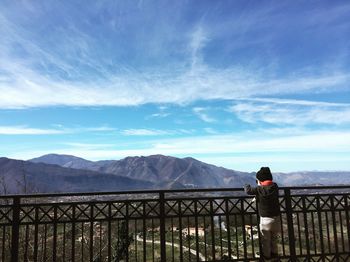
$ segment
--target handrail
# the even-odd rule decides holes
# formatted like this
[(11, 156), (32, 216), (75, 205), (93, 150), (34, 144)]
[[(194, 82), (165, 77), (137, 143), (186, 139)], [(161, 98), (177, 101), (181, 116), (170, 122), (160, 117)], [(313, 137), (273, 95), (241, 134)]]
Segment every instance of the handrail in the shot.
[[(208, 192), (227, 192), (231, 191), (235, 192), (244, 191), (244, 188), (197, 188), (193, 189), (178, 189), (172, 190), (168, 189), (154, 190), (136, 190), (114, 191), (107, 191), (85, 192), (71, 192), (49, 193), (45, 193), (23, 194), (16, 194), (0, 195), (0, 199), (3, 198), (11, 198), (15, 197), (26, 198), (52, 197), (87, 196), (98, 195), (102, 196), (107, 195), (114, 195), (137, 194), (154, 194), (165, 193), (163, 194), (170, 193), (185, 193)], [(350, 188), (350, 185), (337, 185), (333, 186), (303, 186), (283, 187), (279, 187), (280, 190), (288, 189), (291, 190), (312, 190), (335, 189), (343, 189)]]

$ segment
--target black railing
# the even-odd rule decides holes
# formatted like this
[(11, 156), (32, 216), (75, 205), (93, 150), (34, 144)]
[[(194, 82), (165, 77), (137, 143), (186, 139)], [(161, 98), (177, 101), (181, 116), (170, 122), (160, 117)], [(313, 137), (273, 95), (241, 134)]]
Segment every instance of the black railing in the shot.
[[(176, 190), (91, 193), (22, 195), (0, 196), (0, 261), (168, 261), (260, 261), (259, 226), (256, 204), (251, 197), (244, 195), (241, 189), (204, 189), (202, 190)], [(336, 187), (297, 187), (280, 189), (281, 217), (281, 235), (278, 242), (281, 261), (350, 261), (350, 221), (349, 217), (350, 185)]]

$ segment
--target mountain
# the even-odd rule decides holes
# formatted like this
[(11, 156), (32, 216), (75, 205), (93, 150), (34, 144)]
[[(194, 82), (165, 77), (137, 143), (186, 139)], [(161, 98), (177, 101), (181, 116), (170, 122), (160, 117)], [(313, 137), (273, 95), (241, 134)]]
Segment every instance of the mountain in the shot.
[(274, 173), (273, 175), (275, 180), (279, 182), (281, 185), (288, 186), (293, 186), (314, 185), (343, 185), (350, 184), (350, 171), (322, 171), (324, 172), (318, 171), (304, 171), (302, 172), (280, 173)]
[[(158, 155), (135, 157), (129, 157), (119, 160), (90, 161), (72, 156), (51, 154), (30, 160), (35, 162), (52, 163), (71, 168), (82, 169), (123, 176), (131, 178), (144, 180), (154, 182), (157, 188), (205, 187), (210, 187), (214, 188), (221, 187), (240, 187), (246, 183), (255, 184), (255, 173), (241, 172), (223, 168), (201, 162), (193, 158), (184, 158), (182, 159), (168, 156)], [(281, 186), (325, 185), (329, 185), (350, 184), (350, 172), (339, 171), (329, 172), (310, 171), (308, 172), (299, 172), (285, 173), (273, 172), (274, 180)]]
[(65, 167), (90, 170), (108, 174), (118, 175), (130, 178), (153, 182), (160, 188), (174, 188), (187, 187), (207, 188), (210, 187), (214, 188), (225, 187), (241, 187), (247, 183), (256, 183), (253, 174), (231, 170), (204, 163), (193, 158), (184, 158), (182, 159), (168, 156), (158, 155), (135, 157), (128, 157), (121, 160), (98, 161), (94, 162), (72, 156), (51, 154), (30, 160), (30, 161), (38, 163), (56, 164)]
[(36, 163), (28, 161), (15, 160), (6, 158), (0, 158), (0, 193), (24, 193), (39, 192), (43, 193), (48, 192), (67, 192), (112, 191), (135, 189), (148, 189), (153, 188), (154, 184), (153, 183), (116, 175), (106, 174), (100, 172), (62, 167), (58, 165), (40, 163)]
[(83, 169), (87, 170), (98, 171), (98, 170), (100, 166), (96, 163), (98, 162), (89, 161), (82, 158), (70, 155), (51, 154), (47, 154), (37, 158), (31, 159), (30, 162), (37, 163), (41, 163), (58, 165), (63, 167), (79, 169)]
[[(108, 191), (114, 191), (144, 189), (170, 189), (193, 188), (210, 188), (241, 187), (245, 184), (255, 184), (255, 173), (240, 172), (208, 164), (192, 158), (177, 158), (168, 156), (158, 155), (135, 157), (129, 157), (119, 160), (90, 161), (75, 156), (50, 154), (27, 161), (16, 160), (5, 158), (0, 158), (0, 193), (59, 192)], [(273, 176), (275, 181), (281, 186), (325, 185), (350, 184), (350, 172), (304, 172), (282, 173), (274, 172)]]

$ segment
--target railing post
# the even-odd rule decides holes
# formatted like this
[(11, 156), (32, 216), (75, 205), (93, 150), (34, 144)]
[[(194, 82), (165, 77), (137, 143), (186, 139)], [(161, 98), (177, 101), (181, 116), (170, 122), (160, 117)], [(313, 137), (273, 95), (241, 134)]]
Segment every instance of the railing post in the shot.
[(288, 230), (289, 245), (290, 251), (290, 257), (291, 261), (297, 261), (296, 257), (295, 240), (293, 224), (293, 217), (292, 206), (290, 189), (284, 189), (284, 195), (286, 206), (286, 211)]
[(160, 252), (160, 261), (162, 262), (166, 262), (166, 246), (165, 227), (165, 201), (164, 192), (162, 191), (159, 192), (160, 210)]
[(11, 262), (18, 262), (19, 248), (19, 233), (20, 213), (20, 197), (15, 196), (13, 199), (13, 204), (12, 211), (13, 209), (12, 220), (12, 225), (11, 244)]

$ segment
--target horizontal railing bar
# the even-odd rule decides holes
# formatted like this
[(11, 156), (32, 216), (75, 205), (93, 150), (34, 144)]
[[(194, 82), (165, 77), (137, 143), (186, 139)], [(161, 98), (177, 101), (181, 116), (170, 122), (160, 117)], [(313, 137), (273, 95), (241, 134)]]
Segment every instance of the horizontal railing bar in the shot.
[(49, 193), (27, 194), (19, 194), (1, 195), (0, 198), (4, 198), (21, 197), (25, 198), (48, 197), (61, 197), (68, 196), (66, 197), (73, 196), (94, 196), (117, 195), (124, 195), (131, 194), (129, 195), (142, 194), (148, 194), (171, 193), (180, 193), (187, 192), (185, 193), (194, 192), (214, 192), (237, 191), (243, 191), (243, 188), (205, 188), (203, 189), (189, 189), (167, 190), (144, 190), (122, 191), (117, 191), (95, 192), (83, 192)]
[[(147, 199), (143, 198), (136, 198), (134, 199), (127, 199), (105, 200), (98, 200), (100, 201), (92, 200), (81, 201), (49, 202), (35, 202), (21, 203), (21, 207), (34, 207), (41, 206), (39, 207), (48, 206), (59, 206), (72, 205), (72, 204), (76, 205), (80, 205), (103, 204), (123, 204), (144, 203), (142, 202), (149, 203), (160, 203), (158, 198)], [(218, 196), (212, 197), (203, 197), (185, 198), (181, 197), (177, 198), (165, 198), (166, 202), (177, 201), (195, 201), (218, 200), (223, 200), (221, 201), (235, 199), (239, 200), (248, 199), (252, 199), (255, 197), (249, 196)], [(12, 205), (5, 205), (7, 206), (0, 205), (0, 207), (12, 207)]]
[[(135, 202), (141, 203), (144, 202), (148, 203), (152, 202), (159, 203), (159, 199), (147, 199), (141, 198), (139, 199), (127, 200), (125, 199), (109, 200), (93, 201), (95, 200), (87, 201), (78, 201), (58, 202), (45, 202), (23, 203), (22, 202), (21, 207), (35, 207), (58, 206), (73, 205), (82, 205), (103, 204), (107, 204), (105, 205), (112, 204), (132, 204)], [(3, 206), (0, 205), (2, 208)], [(9, 206), (12, 207), (12, 205)]]
[[(88, 196), (94, 196), (117, 195), (126, 195), (131, 194), (129, 195), (142, 194), (153, 194), (166, 193), (164, 194), (173, 193), (186, 193), (209, 192), (229, 192), (227, 191), (239, 192), (245, 190), (242, 188), (199, 188), (197, 189), (187, 189), (165, 190), (143, 190), (121, 191), (94, 192), (78, 192), (56, 193), (49, 193), (27, 194), (19, 194), (1, 195), (0, 199), (17, 197), (24, 198), (52, 197), (58, 197), (81, 196), (79, 197)], [(278, 189), (283, 190), (287, 189), (292, 190), (309, 190), (332, 189), (346, 189), (350, 188), (350, 185), (339, 185), (337, 186), (307, 186), (285, 187), (281, 187)]]

